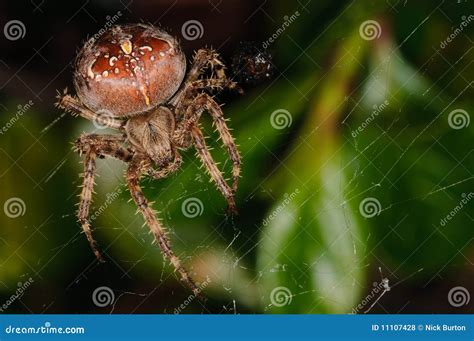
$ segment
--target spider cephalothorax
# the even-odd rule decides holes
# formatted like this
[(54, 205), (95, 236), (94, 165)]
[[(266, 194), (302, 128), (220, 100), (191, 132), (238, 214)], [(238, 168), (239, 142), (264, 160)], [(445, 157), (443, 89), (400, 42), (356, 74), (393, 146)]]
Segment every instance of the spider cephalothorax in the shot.
[[(84, 134), (75, 143), (75, 148), (84, 158), (84, 177), (78, 213), (78, 219), (96, 257), (102, 259), (92, 235), (88, 218), (93, 188), (97, 157), (114, 157), (128, 163), (126, 179), (130, 193), (165, 256), (180, 274), (182, 280), (199, 296), (200, 291), (172, 251), (164, 229), (142, 193), (139, 182), (143, 174), (159, 180), (180, 167), (181, 160), (178, 150), (194, 146), (200, 159), (218, 188), (227, 200), (230, 210), (236, 212), (234, 198), (240, 171), (240, 156), (226, 123), (221, 108), (205, 90), (236, 88), (236, 84), (226, 78), (223, 64), (215, 51), (207, 49), (198, 50), (186, 76), (186, 61), (177, 41), (167, 33), (151, 25), (133, 24), (113, 27), (98, 38), (89, 40), (78, 54), (74, 82), (78, 99), (65, 93), (59, 96), (58, 106), (102, 125), (120, 131), (117, 135)], [(225, 146), (232, 164), (233, 185), (228, 185), (209, 152), (199, 125), (200, 116), (205, 110), (210, 114)], [(208, 68), (212, 75), (206, 78), (204, 73)]]

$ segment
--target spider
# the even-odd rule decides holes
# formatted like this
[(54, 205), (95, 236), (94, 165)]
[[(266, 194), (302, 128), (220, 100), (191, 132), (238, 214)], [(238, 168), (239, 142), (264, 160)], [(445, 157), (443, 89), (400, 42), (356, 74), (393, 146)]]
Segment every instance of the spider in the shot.
[[(98, 37), (88, 40), (78, 54), (75, 66), (74, 81), (77, 97), (69, 95), (66, 90), (58, 96), (57, 106), (75, 116), (79, 115), (105, 127), (117, 130), (120, 134), (83, 134), (74, 142), (74, 148), (83, 158), (84, 169), (82, 190), (77, 215), (78, 220), (93, 252), (99, 261), (103, 261), (92, 234), (88, 216), (92, 197), (97, 158), (110, 157), (118, 159), (128, 164), (125, 177), (129, 192), (165, 257), (179, 274), (181, 279), (197, 296), (201, 297), (200, 290), (173, 251), (165, 229), (140, 188), (140, 180), (144, 175), (154, 179), (161, 179), (178, 170), (182, 162), (179, 151), (194, 147), (199, 158), (217, 187), (227, 201), (229, 212), (237, 213), (234, 197), (237, 189), (241, 160), (237, 147), (227, 125), (220, 106), (207, 92), (225, 88), (238, 89), (238, 85), (227, 78), (224, 65), (215, 51), (211, 49), (199, 49), (194, 55), (191, 67), (186, 76), (186, 59), (177, 40), (162, 29), (146, 24), (115, 25)], [(232, 183), (228, 184), (212, 157), (206, 144), (199, 120), (203, 112), (209, 113), (232, 162)]]

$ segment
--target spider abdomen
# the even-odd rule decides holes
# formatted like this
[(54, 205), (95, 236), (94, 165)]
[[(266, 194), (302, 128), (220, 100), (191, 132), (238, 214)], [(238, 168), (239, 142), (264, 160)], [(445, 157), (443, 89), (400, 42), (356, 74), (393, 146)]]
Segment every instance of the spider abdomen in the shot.
[(81, 101), (93, 111), (105, 111), (108, 115), (121, 116), (132, 115), (146, 112), (167, 101), (178, 89), (185, 75), (186, 61), (177, 41), (167, 33), (151, 25), (135, 24), (112, 27), (98, 38), (91, 38), (84, 46), (78, 56), (74, 81), (77, 93)]

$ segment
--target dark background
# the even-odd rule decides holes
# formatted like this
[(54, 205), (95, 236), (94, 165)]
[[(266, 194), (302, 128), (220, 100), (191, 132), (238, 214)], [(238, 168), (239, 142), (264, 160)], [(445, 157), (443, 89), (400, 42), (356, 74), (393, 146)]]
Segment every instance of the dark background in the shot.
[[(458, 108), (473, 116), (473, 20), (442, 49), (441, 44), (474, 10), (471, 1), (285, 1), (95, 1), (77, 2), (20, 0), (0, 2), (1, 29), (11, 20), (20, 20), (25, 26), (24, 38), (10, 40), (0, 35), (0, 125), (5, 126), (29, 100), (34, 104), (0, 136), (0, 205), (13, 197), (23, 201), (23, 214), (13, 219), (0, 210), (0, 304), (6, 303), (29, 278), (34, 282), (3, 311), (11, 313), (172, 313), (190, 294), (164, 262), (123, 187), (123, 165), (114, 161), (99, 160), (94, 211), (119, 187), (121, 193), (93, 223), (95, 237), (108, 262), (98, 265), (74, 217), (81, 171), (79, 156), (71, 151), (71, 144), (81, 132), (98, 130), (89, 122), (66, 115), (54, 106), (56, 93), (67, 87), (72, 91), (72, 64), (79, 46), (119, 11), (123, 14), (117, 23), (148, 22), (159, 25), (179, 38), (189, 61), (194, 50), (207, 45), (216, 48), (228, 63), (239, 50), (241, 41), (254, 41), (261, 52), (263, 45), (297, 10), (299, 14), (266, 50), (273, 55), (275, 77), (258, 85), (244, 85), (245, 95), (226, 92), (218, 95), (243, 155), (243, 173), (237, 199), (240, 215), (233, 218), (225, 216), (225, 201), (209, 182), (191, 149), (184, 153), (184, 169), (162, 182), (143, 180), (146, 192), (168, 228), (177, 253), (199, 281), (211, 278), (204, 292), (209, 299), (205, 305), (194, 299), (181, 313), (349, 313), (369, 296), (359, 313), (473, 313), (472, 299), (458, 307), (449, 304), (450, 290), (457, 287), (474, 294), (473, 202), (466, 203), (446, 225), (441, 222), (473, 188), (473, 123), (459, 130), (449, 126), (448, 114)], [(197, 19), (203, 26), (202, 38), (187, 41), (180, 32), (184, 22)], [(114, 293), (113, 303), (98, 308), (91, 299), (95, 288), (107, 285)], [(183, 215), (182, 204), (188, 198), (198, 198), (204, 207), (201, 215), (193, 219)], [(358, 28), (367, 20), (375, 20), (380, 26), (379, 37), (365, 41)], [(208, 120), (204, 119), (216, 157), (228, 172), (228, 164)], [(380, 205), (378, 214), (370, 218), (361, 214), (360, 205), (365, 198), (376, 198)], [(389, 104), (360, 134), (351, 135), (385, 99)], [(284, 109), (292, 124), (277, 130), (271, 114)], [(283, 286), (289, 293), (283, 306), (276, 304), (270, 297)], [(387, 277), (391, 291), (373, 293), (373, 283)]]

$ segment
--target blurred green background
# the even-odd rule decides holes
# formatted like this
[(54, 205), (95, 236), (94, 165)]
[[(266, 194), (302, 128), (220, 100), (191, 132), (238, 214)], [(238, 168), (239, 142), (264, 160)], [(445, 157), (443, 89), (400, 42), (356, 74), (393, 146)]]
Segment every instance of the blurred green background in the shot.
[[(474, 311), (470, 293), (474, 293), (473, 162), (473, 74), (474, 7), (471, 1), (254, 1), (99, 1), (69, 4), (57, 1), (37, 2), (21, 1), (0, 3), (0, 21), (4, 28), (0, 41), (0, 205), (0, 309), (8, 313), (175, 313), (210, 313), (466, 313)], [(82, 42), (107, 24), (119, 12), (119, 23), (146, 21), (161, 25), (179, 38), (189, 59), (198, 47), (214, 46), (227, 62), (238, 49), (240, 41), (254, 41), (259, 49), (271, 52), (276, 73), (272, 79), (256, 86), (245, 86), (244, 96), (228, 93), (218, 95), (243, 157), (242, 176), (237, 196), (239, 216), (225, 216), (225, 202), (201, 168), (193, 150), (183, 151), (184, 167), (174, 175), (162, 181), (143, 180), (145, 191), (170, 234), (175, 250), (203, 287), (208, 303), (193, 300), (162, 257), (124, 187), (124, 165), (114, 160), (99, 160), (96, 193), (92, 207), (94, 235), (107, 261), (103, 264), (97, 263), (75, 218), (82, 167), (70, 144), (83, 132), (106, 133), (85, 120), (67, 115), (54, 107), (56, 91), (72, 85), (72, 61)], [(203, 120), (215, 156), (229, 175), (229, 164), (207, 117)], [(201, 23), (202, 37), (183, 38), (182, 26), (191, 19)], [(105, 304), (98, 304), (93, 296), (104, 286), (110, 289)], [(5, 29), (12, 19), (21, 21), (19, 37)], [(452, 296), (461, 291), (461, 302)]]

